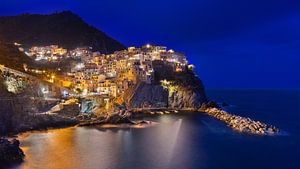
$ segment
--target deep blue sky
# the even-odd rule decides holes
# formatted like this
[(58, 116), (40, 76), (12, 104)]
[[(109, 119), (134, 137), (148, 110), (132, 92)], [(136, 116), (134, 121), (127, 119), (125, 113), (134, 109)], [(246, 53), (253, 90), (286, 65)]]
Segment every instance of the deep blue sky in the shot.
[(70, 10), (78, 14), (87, 22), (103, 31), (128, 46), (135, 45), (139, 46), (145, 43), (151, 43), (163, 45), (186, 53), (190, 62), (196, 65), (196, 69), (207, 88), (300, 88), (300, 0), (294, 0), (96, 0), (0, 0), (0, 15), (14, 15), (24, 13), (49, 13), (64, 10)]

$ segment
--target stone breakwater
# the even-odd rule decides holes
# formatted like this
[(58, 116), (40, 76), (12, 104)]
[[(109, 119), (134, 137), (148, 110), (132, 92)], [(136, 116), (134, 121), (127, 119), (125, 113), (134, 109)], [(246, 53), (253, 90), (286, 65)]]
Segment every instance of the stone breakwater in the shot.
[(205, 112), (209, 115), (214, 117), (220, 120), (225, 122), (228, 126), (235, 130), (240, 132), (253, 134), (262, 135), (272, 135), (279, 132), (279, 129), (273, 126), (269, 125), (266, 124), (259, 121), (255, 121), (248, 118), (243, 117), (231, 114), (223, 110), (221, 110), (217, 108), (207, 108), (203, 111)]

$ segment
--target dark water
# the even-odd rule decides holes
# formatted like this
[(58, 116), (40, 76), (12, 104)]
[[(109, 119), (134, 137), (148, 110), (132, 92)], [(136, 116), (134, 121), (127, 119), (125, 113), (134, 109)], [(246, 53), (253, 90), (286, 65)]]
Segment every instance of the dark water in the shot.
[(200, 113), (193, 113), (173, 115), (165, 115), (157, 117), (153, 117), (152, 120), (159, 122), (159, 125), (142, 129), (135, 128), (129, 129), (119, 129), (107, 130), (96, 128), (72, 128), (56, 130), (42, 133), (32, 133), (22, 139), (22, 146), (26, 154), (26, 162), (19, 168), (38, 169), (140, 169), (253, 169), (300, 169), (300, 91), (260, 91), (250, 90), (246, 91), (238, 90), (228, 91), (208, 91), (209, 97), (220, 101), (224, 100), (232, 106), (227, 107), (228, 111), (272, 124), (284, 130), (283, 134), (276, 136), (251, 136), (234, 132), (219, 121)]

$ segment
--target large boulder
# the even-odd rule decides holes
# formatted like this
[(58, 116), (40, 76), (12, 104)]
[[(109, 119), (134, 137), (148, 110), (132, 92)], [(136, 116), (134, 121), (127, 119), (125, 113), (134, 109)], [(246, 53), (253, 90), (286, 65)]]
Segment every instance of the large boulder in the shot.
[(6, 139), (2, 138), (0, 138), (0, 168), (2, 168), (17, 164), (23, 162), (24, 154), (22, 150), (20, 149), (19, 145), (20, 145), (19, 141), (14, 139), (15, 140), (10, 141)]

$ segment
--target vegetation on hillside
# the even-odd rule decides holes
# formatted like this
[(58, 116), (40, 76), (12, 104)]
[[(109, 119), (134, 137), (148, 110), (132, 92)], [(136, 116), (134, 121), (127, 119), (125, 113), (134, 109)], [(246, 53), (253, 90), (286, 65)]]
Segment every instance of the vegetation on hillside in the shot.
[(10, 16), (0, 17), (0, 38), (6, 42), (11, 43), (17, 42), (23, 44), (24, 47), (39, 46), (43, 46), (55, 44), (63, 47), (69, 49), (73, 49), (77, 47), (87, 46), (92, 47), (94, 51), (99, 51), (102, 53), (113, 53), (114, 51), (121, 50), (125, 48), (125, 46), (110, 37), (104, 33), (91, 26), (86, 23), (78, 16), (69, 11), (60, 12), (48, 15), (30, 14), (26, 14), (15, 16)]

